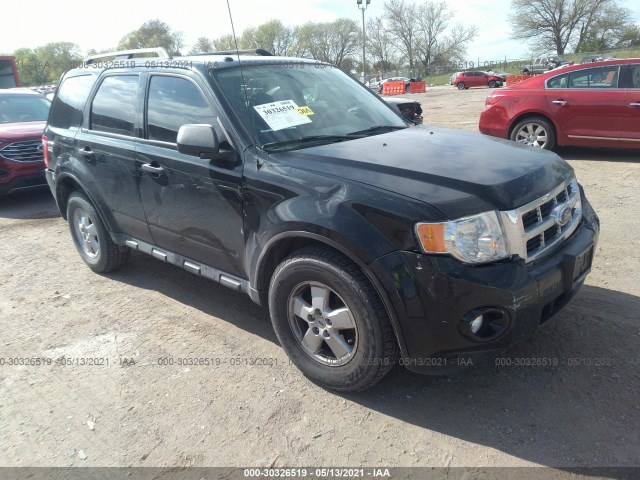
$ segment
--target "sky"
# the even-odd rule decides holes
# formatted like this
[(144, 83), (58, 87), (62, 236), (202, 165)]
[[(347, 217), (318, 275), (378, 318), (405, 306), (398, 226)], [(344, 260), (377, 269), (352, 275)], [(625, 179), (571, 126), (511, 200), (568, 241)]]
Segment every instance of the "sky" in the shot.
[[(66, 41), (78, 44), (83, 53), (92, 48), (99, 50), (114, 48), (123, 36), (140, 27), (146, 20), (159, 19), (169, 24), (174, 31), (181, 31), (185, 38), (185, 54), (199, 37), (215, 38), (232, 32), (226, 0), (159, 2), (123, 0), (94, 1), (80, 0), (58, 0), (53, 3), (43, 0), (31, 0), (27, 6), (11, 1), (2, 8), (4, 21), (0, 33), (0, 53), (8, 54), (21, 47), (34, 48), (51, 42)], [(525, 58), (533, 54), (527, 44), (510, 39), (509, 17), (511, 0), (444, 0), (456, 14), (453, 22), (467, 26), (477, 25), (479, 34), (467, 48), (467, 61), (484, 61)], [(287, 26), (301, 25), (307, 22), (329, 22), (342, 17), (352, 18), (361, 25), (362, 17), (355, 0), (229, 0), (230, 7), (236, 34), (240, 35), (245, 28), (257, 26), (271, 19), (278, 19)], [(365, 19), (383, 15), (384, 0), (372, 0), (365, 12)], [(620, 5), (632, 10), (636, 21), (640, 21), (640, 2), (633, 0), (619, 0)]]

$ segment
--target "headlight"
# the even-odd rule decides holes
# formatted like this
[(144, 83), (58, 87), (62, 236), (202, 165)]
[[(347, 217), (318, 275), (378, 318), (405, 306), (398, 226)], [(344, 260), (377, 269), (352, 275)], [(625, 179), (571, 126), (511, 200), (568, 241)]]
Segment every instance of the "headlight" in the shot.
[(509, 246), (495, 210), (477, 215), (443, 223), (416, 223), (416, 234), (425, 253), (449, 253), (463, 262), (476, 264), (490, 262), (509, 257)]

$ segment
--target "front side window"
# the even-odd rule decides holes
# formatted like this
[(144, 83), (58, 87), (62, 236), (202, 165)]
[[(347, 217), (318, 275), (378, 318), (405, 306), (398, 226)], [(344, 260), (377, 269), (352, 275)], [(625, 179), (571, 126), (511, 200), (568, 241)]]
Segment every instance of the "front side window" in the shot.
[(568, 77), (568, 88), (617, 88), (619, 66), (612, 66), (610, 67), (599, 67), (569, 72)]
[(257, 65), (246, 65), (241, 68), (221, 68), (212, 70), (211, 75), (222, 90), (227, 102), (256, 143), (268, 151), (280, 151), (351, 140), (407, 127), (402, 118), (372, 92), (337, 68), (329, 65), (306, 63), (288, 63), (283, 65), (265, 63)]
[(199, 88), (188, 79), (170, 76), (151, 76), (147, 106), (147, 139), (165, 142), (176, 143), (178, 129), (185, 124), (215, 124), (215, 115)]
[(93, 100), (91, 108), (90, 126), (92, 130), (110, 133), (132, 136), (134, 135), (135, 111), (138, 87), (138, 75), (118, 75), (106, 77), (100, 86)]

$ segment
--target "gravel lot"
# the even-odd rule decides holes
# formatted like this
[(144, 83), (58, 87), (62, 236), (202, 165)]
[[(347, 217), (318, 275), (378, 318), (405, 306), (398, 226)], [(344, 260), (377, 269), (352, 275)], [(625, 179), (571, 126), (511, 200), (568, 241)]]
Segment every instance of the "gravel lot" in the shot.
[[(249, 298), (141, 254), (134, 254), (131, 263), (120, 272), (98, 276), (85, 267), (74, 248), (66, 223), (60, 218), (48, 190), (15, 193), (0, 202), (0, 357), (5, 359), (0, 372), (0, 466), (449, 466), (553, 466), (564, 472), (590, 466), (639, 466), (640, 424), (640, 237), (640, 163), (637, 152), (570, 148), (557, 152), (571, 163), (601, 219), (602, 231), (591, 274), (575, 302), (531, 338), (460, 374), (447, 377), (424, 377), (398, 368), (373, 389), (360, 394), (338, 395), (313, 386), (291, 364), (277, 343), (266, 310), (253, 304)], [(432, 87), (427, 93), (409, 96), (422, 102), (426, 123), (475, 131), (488, 89), (457, 90), (452, 87)], [(519, 359), (557, 359), (558, 366), (514, 366)], [(53, 362), (49, 365), (8, 365), (10, 358), (44, 358)], [(180, 359), (210, 359), (211, 365), (178, 365)], [(66, 364), (68, 359), (95, 358), (98, 365)]]

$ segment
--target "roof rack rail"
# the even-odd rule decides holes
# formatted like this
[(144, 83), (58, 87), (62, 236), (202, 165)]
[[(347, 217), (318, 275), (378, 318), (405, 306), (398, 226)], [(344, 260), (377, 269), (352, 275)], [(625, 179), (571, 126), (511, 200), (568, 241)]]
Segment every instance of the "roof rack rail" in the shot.
[(114, 60), (120, 60), (131, 59), (135, 56), (153, 56), (149, 54), (155, 54), (155, 57), (160, 58), (172, 58), (166, 50), (160, 46), (156, 48), (146, 48), (126, 50), (98, 54), (87, 57), (84, 61), (85, 64), (91, 64), (100, 59), (114, 57)]
[(259, 49), (246, 49), (223, 51), (218, 51), (198, 53), (194, 55), (246, 55), (269, 56), (273, 56), (273, 54), (267, 50), (258, 48)]

